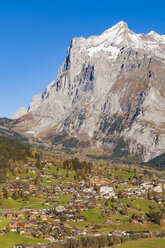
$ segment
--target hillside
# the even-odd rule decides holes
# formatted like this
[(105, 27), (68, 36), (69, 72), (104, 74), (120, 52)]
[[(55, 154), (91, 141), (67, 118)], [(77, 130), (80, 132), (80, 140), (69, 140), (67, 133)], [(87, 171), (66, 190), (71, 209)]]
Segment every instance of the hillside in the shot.
[(145, 163), (149, 166), (150, 166), (154, 167), (158, 169), (165, 169), (165, 153), (162, 154), (149, 161), (147, 162), (149, 163)]
[(13, 119), (5, 118), (0, 118), (0, 135), (1, 135), (11, 138), (16, 138), (22, 141), (27, 141), (27, 138), (24, 136), (23, 136), (17, 132), (14, 131), (14, 124), (17, 122), (12, 120)]
[(5, 136), (0, 136), (0, 181), (6, 180), (6, 174), (13, 171), (13, 164), (18, 161), (22, 161), (22, 163), (25, 163), (27, 159), (27, 158), (31, 156), (30, 148), (28, 145), (21, 143), (18, 139), (14, 138), (9, 138)]

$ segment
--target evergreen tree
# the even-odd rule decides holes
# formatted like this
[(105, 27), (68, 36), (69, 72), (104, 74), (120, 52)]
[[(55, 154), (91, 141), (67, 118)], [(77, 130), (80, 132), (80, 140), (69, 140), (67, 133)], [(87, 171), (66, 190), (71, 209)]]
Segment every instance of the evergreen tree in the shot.
[(7, 187), (3, 187), (2, 192), (3, 190), (3, 197), (7, 199), (8, 199), (8, 192), (6, 188)]

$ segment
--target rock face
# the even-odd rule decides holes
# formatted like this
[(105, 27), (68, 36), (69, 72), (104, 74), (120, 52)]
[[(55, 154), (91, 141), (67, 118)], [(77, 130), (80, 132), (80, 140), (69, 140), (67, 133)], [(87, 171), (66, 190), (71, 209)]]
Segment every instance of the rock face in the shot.
[(54, 135), (60, 133), (66, 133), (71, 136), (78, 137), (83, 136), (95, 141), (97, 145), (115, 146), (115, 143), (118, 137), (122, 137), (129, 147), (130, 152), (142, 154), (144, 160), (146, 161), (164, 152), (165, 152), (165, 45), (165, 35), (162, 36), (152, 31), (147, 34), (136, 34), (129, 29), (126, 23), (120, 22), (104, 32), (99, 36), (93, 36), (86, 39), (82, 37), (73, 39), (66, 58), (58, 73), (57, 79), (47, 86), (43, 94), (34, 96), (31, 103), (27, 114), (20, 118), (17, 125), (17, 129), (30, 133), (35, 136), (44, 137)]
[(12, 117), (12, 119), (17, 119), (26, 114), (27, 112), (27, 110), (23, 107), (21, 107)]

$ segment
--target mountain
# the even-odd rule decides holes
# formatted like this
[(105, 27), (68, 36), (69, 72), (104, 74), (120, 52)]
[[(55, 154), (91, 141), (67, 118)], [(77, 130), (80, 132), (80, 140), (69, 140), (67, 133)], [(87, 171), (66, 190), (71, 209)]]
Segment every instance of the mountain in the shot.
[(12, 119), (17, 119), (26, 114), (27, 112), (27, 110), (23, 107), (22, 107), (18, 110), (17, 111), (12, 117)]
[(17, 121), (18, 120), (13, 120), (6, 118), (0, 118), (0, 139), (2, 139), (2, 135), (4, 137), (17, 139), (23, 142), (27, 142), (28, 140), (28, 139), (17, 132), (15, 132), (14, 128)]
[(165, 35), (160, 35), (152, 31), (147, 34), (136, 34), (128, 28), (127, 23), (120, 22), (104, 32), (99, 36), (92, 36), (87, 39), (82, 37), (78, 38), (73, 38), (66, 57), (60, 69), (56, 80), (50, 83), (42, 94), (34, 96), (27, 111), (19, 111), (18, 118), (15, 127), (19, 132), (44, 139), (52, 139), (58, 136), (74, 137), (81, 142), (89, 142), (93, 145), (99, 146), (103, 145), (115, 149), (119, 143), (123, 142), (125, 147), (129, 149), (130, 153), (135, 153), (141, 155), (143, 160), (147, 161), (165, 152), (165, 43)]

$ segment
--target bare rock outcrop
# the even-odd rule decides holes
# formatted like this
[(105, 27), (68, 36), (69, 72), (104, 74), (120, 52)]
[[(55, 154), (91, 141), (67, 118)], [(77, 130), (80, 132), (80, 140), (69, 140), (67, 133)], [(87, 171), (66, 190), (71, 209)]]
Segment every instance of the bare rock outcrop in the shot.
[[(127, 23), (120, 22), (104, 32), (99, 36), (93, 36), (86, 39), (82, 37), (73, 39), (68, 49), (68, 53), (64, 62), (60, 69), (56, 80), (49, 84), (43, 93), (34, 97), (30, 105), (28, 112), (17, 125), (18, 129), (24, 126), (28, 123), (26, 132), (31, 132), (34, 136), (45, 137), (51, 134), (66, 133), (71, 136), (77, 137), (81, 135), (85, 135), (96, 142), (97, 145), (115, 145), (115, 141), (114, 137), (121, 137), (127, 142), (130, 152), (142, 154), (144, 162), (146, 161), (164, 152), (165, 152), (165, 46), (165, 36), (162, 36), (152, 31), (147, 34), (136, 34), (128, 28)], [(34, 121), (30, 124), (29, 113), (32, 117)]]

